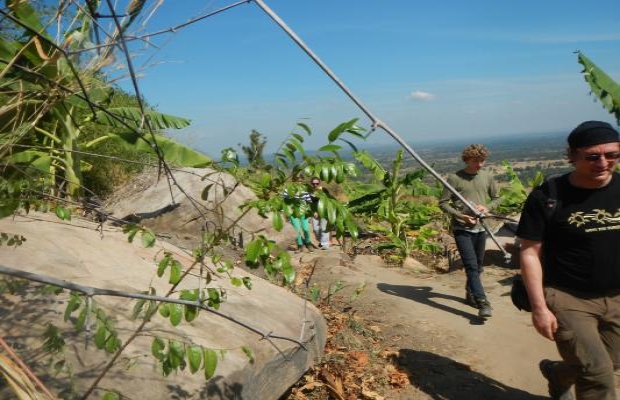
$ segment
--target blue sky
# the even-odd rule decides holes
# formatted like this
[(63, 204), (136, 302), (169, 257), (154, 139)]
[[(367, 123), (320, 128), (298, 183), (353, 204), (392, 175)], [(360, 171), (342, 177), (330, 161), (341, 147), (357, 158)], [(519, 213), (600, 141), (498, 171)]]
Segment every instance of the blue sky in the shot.
[[(354, 0), (265, 0), (266, 4), (287, 23), (374, 115), (386, 123), (412, 147), (433, 140), (467, 139), (483, 143), (484, 137), (567, 131), (585, 119), (614, 120), (590, 94), (574, 52), (579, 49), (615, 79), (620, 82), (620, 2), (604, 0), (589, 2), (569, 0), (474, 1)], [(192, 127), (173, 133), (178, 140), (212, 156), (219, 156), (221, 149), (247, 143), (252, 128), (267, 136), (267, 152), (273, 151), (301, 121), (314, 131), (307, 144), (310, 149), (326, 143), (326, 134), (339, 123), (357, 117), (361, 126), (369, 127), (370, 121), (308, 56), (252, 1), (173, 32), (150, 38), (156, 48), (133, 47), (142, 93), (149, 103), (161, 111), (192, 119)], [(146, 21), (142, 34), (169, 27), (234, 3), (230, 1), (167, 0)], [(391, 138), (380, 130), (371, 135), (370, 144), (389, 143)]]

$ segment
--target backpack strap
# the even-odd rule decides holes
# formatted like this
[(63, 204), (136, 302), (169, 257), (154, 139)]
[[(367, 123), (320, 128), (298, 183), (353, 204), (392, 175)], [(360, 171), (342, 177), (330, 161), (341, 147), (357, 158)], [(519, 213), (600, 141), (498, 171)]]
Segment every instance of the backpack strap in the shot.
[(560, 179), (562, 175), (550, 176), (552, 177), (547, 178), (548, 188), (547, 198), (545, 200), (543, 204), (545, 208), (545, 212), (546, 222), (549, 223), (554, 217), (558, 202), (557, 197), (557, 183), (558, 179)]

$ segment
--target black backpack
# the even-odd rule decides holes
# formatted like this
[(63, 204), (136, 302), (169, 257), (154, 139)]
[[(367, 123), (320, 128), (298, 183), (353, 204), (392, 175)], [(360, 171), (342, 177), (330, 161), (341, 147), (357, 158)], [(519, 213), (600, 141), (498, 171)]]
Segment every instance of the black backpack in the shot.
[[(522, 278), (521, 274), (516, 274), (512, 281), (512, 285), (510, 294), (512, 303), (517, 309), (531, 312), (531, 306), (525, 285)], [(557, 182), (561, 177), (563, 175), (554, 175), (547, 178), (548, 186), (548, 192), (543, 202), (545, 209), (545, 218), (546, 222), (550, 222), (553, 218), (558, 205), (557, 192)], [(539, 192), (545, 197), (545, 193)]]

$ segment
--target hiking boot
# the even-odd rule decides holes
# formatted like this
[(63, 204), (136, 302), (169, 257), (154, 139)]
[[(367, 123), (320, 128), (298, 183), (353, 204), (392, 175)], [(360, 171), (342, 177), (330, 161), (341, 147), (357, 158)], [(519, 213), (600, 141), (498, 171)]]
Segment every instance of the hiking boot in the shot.
[(477, 308), (478, 310), (479, 306), (478, 303), (472, 293), (468, 290), (466, 290), (465, 303), (466, 304), (474, 308)]
[(316, 247), (314, 244), (310, 243), (306, 243), (306, 247), (309, 252), (313, 252)]
[(479, 298), (481, 299), (476, 299), (479, 311), (478, 312), (479, 317), (485, 318), (493, 316), (492, 315), (492, 308), (489, 302), (486, 298)]
[(567, 382), (563, 382), (558, 373), (557, 367), (561, 365), (562, 362), (545, 359), (539, 363), (539, 367), (542, 374), (548, 382), (548, 389), (551, 400), (574, 400), (574, 398), (571, 389), (572, 384)]

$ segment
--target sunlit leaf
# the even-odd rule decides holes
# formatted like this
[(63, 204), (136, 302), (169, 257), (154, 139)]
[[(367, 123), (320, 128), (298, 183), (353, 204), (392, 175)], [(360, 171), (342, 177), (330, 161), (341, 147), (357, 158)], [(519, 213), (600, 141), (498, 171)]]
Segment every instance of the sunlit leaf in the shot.
[(186, 350), (187, 358), (189, 363), (190, 371), (193, 374), (199, 370), (201, 366), (202, 360), (202, 354), (203, 352), (201, 346), (192, 345), (191, 346), (187, 346)]
[(165, 353), (163, 352), (165, 348), (165, 342), (161, 339), (157, 337), (155, 337), (152, 342), (151, 345), (151, 352), (153, 356), (157, 359), (161, 361), (163, 361), (165, 357)]
[(204, 361), (204, 369), (205, 379), (208, 380), (214, 376), (218, 361), (217, 355), (215, 351), (210, 349), (204, 349), (203, 357)]
[(170, 313), (170, 320), (173, 326), (175, 326), (179, 325), (182, 320), (183, 316), (183, 306), (179, 304), (171, 304), (169, 305)]
[(153, 247), (156, 241), (155, 235), (152, 231), (148, 229), (144, 229), (142, 232), (142, 236), (141, 237), (142, 241), (142, 245), (147, 248), (149, 248)]
[(247, 357), (248, 357), (250, 363), (253, 364), (255, 360), (254, 355), (252, 351), (249, 347), (243, 345), (242, 350)]

